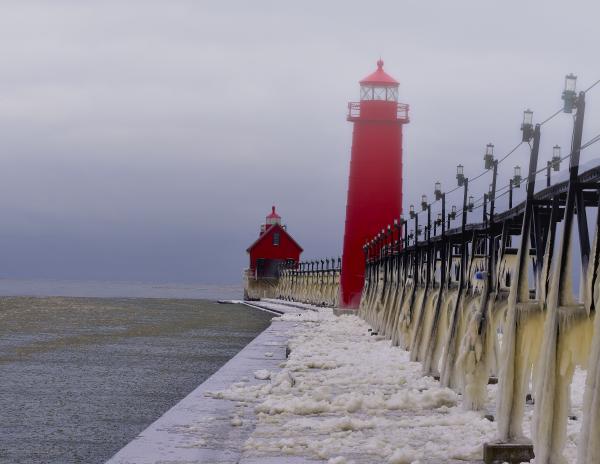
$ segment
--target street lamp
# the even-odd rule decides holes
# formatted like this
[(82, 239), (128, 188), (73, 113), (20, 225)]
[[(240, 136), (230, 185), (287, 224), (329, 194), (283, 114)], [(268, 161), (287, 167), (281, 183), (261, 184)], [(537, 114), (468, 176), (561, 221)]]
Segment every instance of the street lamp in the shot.
[(437, 227), (442, 225), (443, 221), (442, 217), (442, 213), (438, 213), (436, 218), (433, 224), (434, 232), (434, 236), (438, 235), (437, 234)]
[(456, 176), (457, 180), (457, 183), (459, 187), (463, 186), (465, 182), (464, 170), (464, 166), (460, 164), (457, 167), (457, 172)]
[(565, 85), (564, 90), (562, 96), (564, 103), (563, 112), (568, 113), (572, 113), (573, 109), (576, 104), (576, 81), (578, 77), (571, 73), (565, 76)]
[[(444, 218), (446, 213), (445, 206), (446, 195), (442, 192), (441, 188), (441, 184), (439, 181), (434, 184), (434, 193), (437, 202), (441, 200), (442, 206), (442, 211), (438, 215), (438, 220), (436, 221), (436, 225), (442, 225), (442, 230), (441, 232), (443, 237), (445, 235)], [(438, 233), (434, 226), (434, 235)]]
[(546, 186), (549, 187), (551, 186), (551, 172), (552, 170), (556, 171), (560, 171), (561, 153), (561, 147), (556, 144), (553, 148), (553, 153), (551, 161), (547, 161), (546, 174), (547, 179)]
[(453, 205), (451, 208), (451, 212), (447, 214), (447, 228), (450, 229), (451, 221), (452, 220), (456, 219), (457, 210), (456, 206)]
[(426, 195), (422, 195), (421, 198), (421, 206), (423, 211), (427, 210), (428, 204), (427, 197)]
[(489, 170), (493, 167), (494, 157), (493, 158), (494, 150), (494, 146), (492, 143), (488, 143), (486, 147), (486, 151), (484, 156), (485, 168)]
[(553, 148), (552, 164), (554, 172), (555, 171), (559, 171), (560, 169), (561, 157), (561, 148), (559, 145), (555, 145)]
[(439, 181), (435, 183), (434, 190), (435, 197), (438, 202), (442, 197), (441, 184)]
[(517, 165), (514, 168), (513, 184), (515, 188), (520, 188), (520, 185), (522, 181), (521, 172), (521, 167)]
[(414, 219), (415, 217), (415, 211), (414, 206), (412, 203), (409, 207), (409, 214), (411, 219)]
[(522, 142), (528, 142), (532, 139), (534, 130), (533, 129), (533, 112), (529, 109), (524, 111), (523, 117), (523, 121), (521, 126), (522, 134)]

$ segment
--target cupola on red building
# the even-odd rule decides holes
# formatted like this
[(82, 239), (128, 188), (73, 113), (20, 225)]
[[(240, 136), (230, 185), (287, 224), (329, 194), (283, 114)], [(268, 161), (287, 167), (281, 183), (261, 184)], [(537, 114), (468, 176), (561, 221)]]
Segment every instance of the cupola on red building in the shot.
[(287, 227), (282, 225), (281, 216), (277, 213), (274, 205), (271, 212), (266, 218), (265, 223), (261, 225), (259, 237), (247, 250), (250, 259), (249, 266), (250, 274), (257, 278), (277, 278), (279, 269), (282, 264), (292, 265), (298, 263), (303, 249), (287, 231)]

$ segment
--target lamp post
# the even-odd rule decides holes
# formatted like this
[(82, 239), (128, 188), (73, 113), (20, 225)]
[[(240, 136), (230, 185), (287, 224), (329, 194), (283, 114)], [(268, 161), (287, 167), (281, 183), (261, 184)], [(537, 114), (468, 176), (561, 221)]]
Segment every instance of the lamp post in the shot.
[(438, 227), (442, 226), (443, 222), (442, 213), (438, 213), (436, 220), (434, 222), (434, 236), (437, 236), (437, 227)]
[(566, 113), (572, 113), (573, 109), (575, 108), (577, 103), (576, 84), (577, 77), (571, 73), (565, 77), (565, 87), (562, 96), (564, 103), (563, 111)]
[(553, 153), (551, 161), (547, 161), (546, 178), (547, 176), (547, 187), (550, 187), (551, 183), (551, 172), (552, 170), (556, 171), (560, 171), (561, 153), (561, 148), (558, 144), (553, 147)]
[[(446, 214), (445, 211), (445, 203), (446, 197), (445, 193), (441, 189), (441, 184), (439, 181), (434, 184), (434, 192), (436, 200), (441, 200), (442, 207), (441, 218), (441, 223), (437, 224), (442, 226), (442, 236), (445, 236), (444, 219)], [(454, 215), (457, 208), (453, 207)], [(438, 214), (438, 222), (440, 218)], [(448, 221), (448, 228), (449, 226), (449, 219)]]
[[(494, 160), (493, 165), (492, 183), (490, 184), (489, 195), (490, 205), (489, 220), (487, 224), (489, 232), (488, 239), (488, 258), (486, 278), (487, 278), (487, 291), (490, 292), (494, 281), (495, 259), (495, 251), (494, 246), (495, 242), (494, 231), (494, 221), (495, 203), (498, 165), (498, 160)], [(482, 327), (479, 328), (479, 333), (481, 333)]]
[(401, 224), (404, 228), (404, 247), (405, 249), (408, 248), (409, 243), (408, 230), (407, 232), (408, 224), (408, 220), (401, 216), (400, 221)]
[(520, 187), (522, 180), (521, 171), (521, 167), (518, 165), (514, 167), (513, 178), (513, 183), (515, 188), (520, 188)]
[[(461, 235), (464, 239), (467, 220), (467, 213), (472, 211), (473, 207), (473, 197), (468, 195), (468, 188), (469, 178), (464, 176), (464, 167), (458, 164), (457, 169), (457, 175), (456, 175), (458, 186), (464, 186), (463, 197), (462, 222), (461, 225)], [(461, 262), (460, 271), (462, 276), (464, 276), (466, 271), (466, 243), (461, 243)], [(493, 145), (489, 143), (486, 149), (486, 155), (484, 156), (484, 160), (487, 166), (488, 160), (487, 156), (489, 151), (493, 156)], [(465, 281), (461, 277), (461, 284)]]
[(521, 188), (521, 180), (522, 182), (521, 173), (521, 166), (515, 166), (513, 175), (508, 182), (508, 209), (512, 209), (512, 203), (513, 203), (512, 199), (513, 189)]
[(485, 169), (490, 170), (493, 166), (494, 156), (494, 146), (492, 143), (488, 143), (486, 147), (486, 150), (484, 156), (484, 161)]
[(533, 135), (533, 123), (532, 125), (533, 117), (533, 113), (530, 109), (524, 110), (523, 121), (521, 126), (522, 134), (522, 142), (528, 142), (532, 139)]
[(402, 223), (402, 217), (394, 219), (394, 227), (397, 231), (396, 249), (395, 262), (397, 273), (396, 277), (399, 278), (400, 255), (402, 247), (402, 235), (401, 231)]
[(425, 239), (429, 241), (429, 240), (431, 236), (431, 206), (428, 202), (427, 195), (422, 195), (421, 198), (421, 206), (423, 211), (427, 211), (427, 225), (425, 229), (426, 230), (426, 234)]
[(451, 220), (455, 220), (456, 219), (457, 209), (455, 205), (452, 205), (450, 214), (449, 212), (448, 214), (447, 223), (447, 228), (450, 229)]
[(415, 210), (414, 205), (410, 204), (409, 209), (410, 218), (415, 220), (415, 225), (414, 244), (416, 247), (418, 240), (418, 214), (415, 213)]
[(576, 187), (579, 170), (579, 166), (585, 110), (585, 92), (576, 93), (576, 75), (570, 74), (565, 77), (565, 87), (562, 97), (564, 101), (564, 113), (571, 113), (576, 108), (576, 113), (573, 131), (569, 164), (569, 188), (565, 205), (564, 216), (563, 237), (562, 241), (563, 245), (560, 256), (560, 266), (559, 295), (565, 281), (565, 273), (570, 271), (567, 265), (568, 245), (571, 239), (573, 215), (576, 207), (579, 235), (579, 239), (582, 268), (582, 282), (587, 281), (588, 267), (590, 255), (590, 243), (586, 211), (583, 196), (577, 194)]
[(469, 208), (472, 212), (473, 200), (472, 196), (467, 197), (468, 195), (468, 185), (469, 179), (464, 176), (464, 166), (459, 164), (457, 167), (457, 173), (456, 175), (458, 187), (464, 187), (463, 198), (463, 222), (466, 222), (466, 213)]
[(521, 170), (520, 166), (514, 166), (514, 173), (513, 177), (509, 181), (509, 209), (512, 209), (513, 205), (513, 188), (519, 188), (522, 180), (521, 175)]
[(483, 196), (483, 208), (482, 219), (485, 226), (487, 223), (487, 204), (489, 197), (489, 193), (485, 192)]

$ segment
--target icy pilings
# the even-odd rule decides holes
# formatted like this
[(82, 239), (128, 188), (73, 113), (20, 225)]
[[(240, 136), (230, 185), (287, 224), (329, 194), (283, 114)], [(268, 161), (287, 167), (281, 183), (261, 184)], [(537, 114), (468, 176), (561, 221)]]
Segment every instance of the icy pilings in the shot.
[(337, 306), (339, 294), (340, 276), (341, 269), (337, 267), (311, 269), (303, 267), (299, 268), (283, 269), (280, 273), (278, 284), (274, 291), (274, 297), (287, 300), (291, 300), (321, 306)]
[(583, 415), (578, 448), (578, 464), (596, 463), (600, 462), (600, 426), (600, 318), (596, 317), (594, 321), (593, 337), (588, 362), (588, 370), (583, 405)]
[[(411, 360), (422, 362), (425, 375), (437, 376), (443, 368), (451, 380), (450, 385), (465, 396), (465, 404), (474, 409), (482, 409), (489, 377), (497, 363), (496, 331), (498, 322), (503, 319), (496, 314), (496, 298), (487, 298), (483, 304), (481, 294), (461, 289), (453, 282), (448, 286), (441, 286), (433, 277), (428, 283), (418, 268), (417, 275), (421, 277), (421, 286), (414, 281), (411, 262), (399, 262), (396, 270), (386, 273), (383, 261), (370, 264), (358, 314), (370, 324), (377, 333), (391, 339), (392, 344), (410, 351)], [(454, 344), (454, 362), (440, 363), (450, 342)], [(488, 314), (483, 332), (479, 331), (480, 312)], [(453, 337), (449, 337), (452, 317), (456, 317)], [(482, 305), (490, 307), (486, 312), (481, 310)], [(501, 302), (497, 305), (504, 310), (505, 304)]]
[(262, 298), (273, 298), (277, 296), (278, 292), (278, 283), (277, 279), (256, 278), (254, 275), (246, 271), (244, 275), (244, 299), (249, 300), (258, 300)]
[[(542, 349), (536, 373), (536, 400), (533, 424), (533, 436), (536, 452), (539, 457), (539, 462), (552, 464), (556, 462), (561, 462), (566, 441), (567, 423), (570, 407), (570, 389), (574, 372), (576, 366), (587, 366), (591, 342), (593, 325), (584, 306), (560, 307), (553, 311), (548, 308), (545, 323)], [(584, 406), (584, 419), (589, 411)], [(600, 462), (586, 459), (584, 463)], [(585, 434), (585, 421), (581, 432)]]
[(455, 366), (463, 383), (462, 389), (464, 393), (464, 405), (467, 409), (476, 410), (482, 410), (485, 406), (487, 398), (487, 385), (497, 378), (491, 378), (490, 374), (496, 372), (497, 347), (496, 332), (498, 325), (500, 311), (494, 311), (495, 295), (484, 292), (481, 297), (472, 302), (470, 306), (473, 310), (465, 313), (467, 318), (462, 337)]
[(498, 439), (502, 442), (518, 442), (524, 440), (523, 421), (526, 395), (529, 391), (529, 386), (535, 361), (538, 357), (543, 331), (543, 313), (538, 302), (517, 303), (509, 299), (506, 318), (503, 328), (502, 348), (500, 358), (499, 386), (497, 400)]

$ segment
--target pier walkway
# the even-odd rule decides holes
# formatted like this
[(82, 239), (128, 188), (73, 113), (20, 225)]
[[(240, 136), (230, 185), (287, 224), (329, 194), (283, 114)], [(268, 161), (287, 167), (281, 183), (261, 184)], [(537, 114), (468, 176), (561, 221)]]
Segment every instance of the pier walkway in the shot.
[[(106, 464), (138, 464), (229, 463), (252, 464), (256, 463), (309, 464), (320, 461), (290, 457), (272, 459), (243, 457), (242, 447), (256, 426), (256, 414), (235, 402), (207, 396), (208, 392), (220, 391), (237, 384), (246, 386), (266, 384), (269, 380), (256, 378), (255, 373), (280, 371), (279, 364), (286, 360), (286, 348), (288, 340), (298, 326), (297, 322), (281, 321), (276, 319), (270, 326), (213, 375), (151, 425), (109, 460)], [(277, 315), (302, 311), (297, 306), (263, 302), (252, 302), (249, 306), (269, 311)]]
[[(474, 412), (464, 408), (462, 395), (442, 386), (433, 377), (423, 376), (420, 363), (410, 361), (410, 352), (394, 346), (357, 316), (335, 316), (330, 308), (315, 309), (309, 305), (273, 300), (266, 300), (250, 304), (284, 314), (216, 373), (113, 457), (107, 464), (188, 464), (192, 463), (289, 464), (365, 464), (369, 463), (402, 464), (435, 464), (482, 463), (482, 443), (494, 439), (497, 424), (492, 423), (497, 385), (488, 385), (486, 410)], [(530, 425), (532, 407), (527, 406), (525, 422)], [(575, 414), (581, 414), (579, 399), (574, 402)], [(577, 430), (569, 428), (570, 435), (576, 436)], [(569, 442), (569, 451), (574, 451), (574, 443)]]

